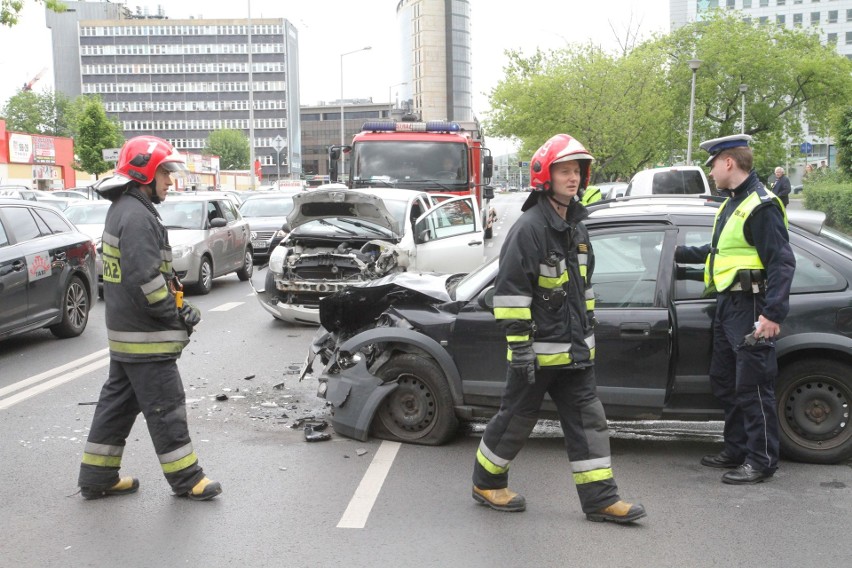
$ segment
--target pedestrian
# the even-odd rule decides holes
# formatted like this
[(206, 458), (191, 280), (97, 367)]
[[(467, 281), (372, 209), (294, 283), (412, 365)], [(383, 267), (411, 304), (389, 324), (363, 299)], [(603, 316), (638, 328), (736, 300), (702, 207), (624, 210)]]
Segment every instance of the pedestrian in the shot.
[(828, 163), (824, 160), (823, 160), (820, 162), (819, 169), (824, 169), (828, 167), (827, 164)]
[(128, 140), (121, 149), (114, 175), (99, 182), (96, 187), (98, 193), (112, 202), (107, 214), (103, 236), (103, 275), (107, 334), (110, 351), (109, 376), (101, 391), (84, 451), (78, 481), (83, 498), (90, 499), (135, 493), (139, 486), (138, 478), (118, 476), (125, 444), (138, 413), (143, 414), (165, 477), (176, 495), (196, 500), (208, 500), (222, 492), (220, 484), (207, 478), (200, 466), (189, 435), (184, 390), (176, 362), (200, 318), (199, 310), (187, 302), (178, 307), (183, 292), (175, 281), (167, 232), (154, 205), (165, 199), (174, 176), (186, 170), (183, 159), (169, 142), (153, 136), (140, 136)]
[(775, 168), (775, 181), (770, 189), (781, 201), (785, 207), (789, 204), (789, 196), (791, 192), (791, 186), (789, 178), (785, 174), (785, 169), (779, 166)]
[(508, 233), (502, 248), (494, 298), (494, 315), (504, 328), (507, 336), (509, 368), (500, 409), (487, 425), (476, 455), (473, 477), (473, 499), (498, 511), (524, 511), (526, 504), (524, 497), (508, 489), (508, 469), (536, 424), (545, 393), (550, 395), (557, 409), (577, 491), (587, 520), (629, 523), (647, 515), (642, 505), (620, 501), (611, 463), (608, 428), (603, 407), (597, 395), (594, 368), (594, 294), (591, 283), (595, 259), (583, 220), (589, 215), (578, 196), (588, 185), (593, 158), (578, 141), (563, 133), (550, 138), (535, 154), (530, 162), (532, 192), (522, 207), (523, 213)]
[(704, 141), (699, 146), (711, 154), (706, 163), (717, 186), (727, 197), (717, 212), (710, 244), (695, 247), (678, 246), (675, 260), (680, 263), (705, 263), (705, 284), (709, 291), (717, 291), (717, 302), (713, 326), (713, 349), (709, 373), (712, 390), (724, 409), (724, 448), (719, 454), (703, 456), (700, 464), (716, 468), (736, 468), (722, 475), (722, 482), (729, 484), (754, 484), (770, 478), (778, 468), (779, 450), (779, 429), (774, 389), (778, 372), (775, 341), (789, 309), (789, 295), (795, 267), (795, 259), (789, 244), (786, 211), (780, 199), (765, 189), (752, 169), (753, 155), (749, 143), (752, 137), (741, 134)]

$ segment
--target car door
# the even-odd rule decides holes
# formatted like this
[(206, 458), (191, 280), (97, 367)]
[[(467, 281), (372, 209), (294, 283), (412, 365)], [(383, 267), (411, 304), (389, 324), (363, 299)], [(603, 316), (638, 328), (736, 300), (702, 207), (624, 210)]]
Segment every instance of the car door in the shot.
[(470, 272), (484, 262), (484, 241), (479, 210), (474, 196), (462, 196), (443, 201), (430, 209), (418, 218), (414, 225), (415, 261), (410, 268), (421, 271), (449, 273), (460, 272)]
[(228, 224), (228, 232), (229, 250), (232, 270), (241, 269), (244, 263), (245, 252), (250, 240), (250, 232), (248, 228), (248, 223), (243, 219), (231, 200), (227, 199), (218, 202)]
[(635, 416), (644, 411), (659, 412), (663, 407), (669, 382), (671, 362), (671, 327), (668, 302), (670, 293), (676, 230), (670, 226), (627, 225), (590, 231), (595, 264), (592, 280), (596, 301), (595, 314), (599, 323), (595, 329), (596, 350), (595, 363), (599, 396), (613, 416)]
[(17, 244), (7, 228), (3, 213), (8, 208), (0, 208), (0, 307), (0, 334), (16, 329), (25, 325), (27, 318), (28, 289), (27, 280), (27, 263), (23, 250), (23, 246)]
[(229, 234), (230, 230), (227, 225), (220, 227), (212, 227), (212, 220), (219, 218), (225, 219), (225, 215), (222, 209), (220, 201), (214, 200), (206, 201), (207, 220), (206, 227), (206, 234), (207, 248), (212, 256), (214, 275), (217, 276), (230, 272), (233, 268), (234, 257), (232, 240)]

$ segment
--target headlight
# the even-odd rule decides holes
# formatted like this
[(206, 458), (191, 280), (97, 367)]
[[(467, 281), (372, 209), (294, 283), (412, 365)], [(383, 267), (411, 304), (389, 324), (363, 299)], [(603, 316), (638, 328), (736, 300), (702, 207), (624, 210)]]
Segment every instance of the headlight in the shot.
[(271, 253), (269, 261), (269, 270), (277, 274), (283, 273), (283, 266), (289, 249), (284, 246), (277, 246)]
[(251, 231), (250, 233), (250, 237), (252, 240), (256, 240), (257, 238), (257, 234), (255, 231)]
[(193, 247), (186, 245), (177, 245), (172, 248), (172, 252), (173, 260), (179, 259), (193, 252)]

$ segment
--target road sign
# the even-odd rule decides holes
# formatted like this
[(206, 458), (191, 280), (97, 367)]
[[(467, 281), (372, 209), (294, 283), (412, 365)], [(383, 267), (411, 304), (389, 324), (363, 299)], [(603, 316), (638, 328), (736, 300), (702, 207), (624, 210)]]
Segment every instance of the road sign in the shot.
[(812, 144), (808, 142), (804, 142), (800, 144), (800, 153), (808, 154), (812, 152), (813, 148)]
[(104, 161), (109, 162), (117, 162), (119, 155), (121, 149), (117, 148), (102, 149), (102, 156)]
[(522, 168), (529, 167), (529, 162), (527, 161), (519, 161), (518, 164), (518, 166)]
[(272, 148), (276, 150), (279, 154), (286, 146), (285, 140), (282, 136), (278, 135), (273, 139), (272, 144)]

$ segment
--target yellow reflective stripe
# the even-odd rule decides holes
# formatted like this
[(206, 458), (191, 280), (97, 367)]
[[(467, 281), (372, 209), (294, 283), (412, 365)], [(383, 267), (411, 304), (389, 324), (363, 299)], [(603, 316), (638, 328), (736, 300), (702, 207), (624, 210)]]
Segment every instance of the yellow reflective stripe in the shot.
[(494, 307), (494, 314), (496, 319), (508, 319), (531, 320), (531, 312), (530, 308), (502, 308)]
[(477, 461), (485, 470), (494, 475), (502, 474), (508, 471), (509, 466), (501, 467), (493, 463), (484, 455), (479, 448), (476, 455)]
[(588, 268), (586, 264), (580, 264), (579, 267), (581, 276), (582, 276), (584, 280), (588, 278), (587, 277)]
[(115, 284), (121, 283), (122, 277), (120, 261), (117, 257), (104, 254), (102, 257), (102, 265), (103, 263), (102, 275), (105, 282), (109, 282)]
[(538, 363), (543, 367), (548, 366), (567, 365), (571, 363), (572, 359), (570, 353), (559, 353), (555, 354), (537, 354)]
[(557, 277), (553, 278), (542, 275), (539, 275), (538, 280), (538, 285), (541, 287), (551, 289), (555, 288), (560, 287), (569, 281), (569, 276), (567, 270)]
[(527, 335), (515, 335), (507, 336), (506, 338), (508, 343), (521, 342), (528, 341), (530, 337), (529, 338), (529, 334), (525, 334)]
[(159, 269), (161, 273), (171, 276), (173, 270), (172, 267), (172, 263), (163, 261), (165, 262), (161, 262)]
[(121, 258), (121, 253), (118, 247), (115, 247), (102, 241), (102, 254), (106, 256), (111, 256), (117, 258)]
[(589, 350), (589, 358), (590, 360), (594, 360), (595, 359), (596, 347), (595, 349), (594, 347)]
[(576, 485), (578, 485), (611, 479), (613, 478), (613, 473), (611, 468), (606, 468), (591, 471), (574, 473), (573, 478)]
[(136, 354), (171, 354), (180, 353), (183, 349), (185, 342), (138, 343), (133, 343), (121, 342), (109, 339), (108, 343), (111, 350), (119, 353)]
[(154, 304), (168, 297), (168, 290), (167, 286), (163, 286), (158, 290), (146, 295), (146, 298), (149, 304)]
[(82, 458), (82, 463), (88, 465), (100, 467), (120, 467), (122, 458), (122, 455), (114, 456), (109, 456), (92, 454), (84, 452)]
[(197, 457), (194, 451), (182, 458), (171, 462), (161, 464), (162, 470), (166, 473), (173, 473), (191, 466), (197, 462)]
[(591, 300), (586, 300), (585, 304), (586, 308), (586, 311), (594, 311), (595, 307), (595, 300), (593, 299), (589, 299)]

